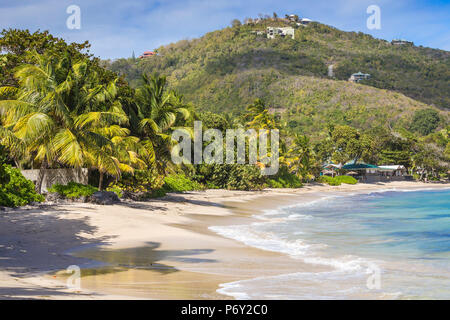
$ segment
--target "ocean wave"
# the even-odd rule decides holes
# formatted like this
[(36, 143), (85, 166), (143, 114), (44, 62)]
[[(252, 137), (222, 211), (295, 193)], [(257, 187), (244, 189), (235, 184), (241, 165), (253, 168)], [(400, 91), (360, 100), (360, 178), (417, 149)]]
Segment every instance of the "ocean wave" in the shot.
[(306, 251), (311, 249), (312, 245), (308, 245), (301, 240), (289, 241), (280, 238), (274, 234), (269, 232), (263, 232), (257, 231), (251, 228), (251, 225), (237, 225), (233, 226), (213, 226), (208, 228), (211, 230), (222, 236), (239, 241), (249, 246), (268, 251), (278, 252), (294, 256), (304, 255)]
[[(290, 221), (299, 220), (308, 220), (313, 218), (314, 217), (310, 215), (300, 214), (294, 213), (296, 214), (289, 214), (288, 216), (282, 217), (272, 217), (276, 214), (272, 214), (268, 216), (266, 215), (261, 215), (259, 214), (252, 217), (256, 218), (256, 219), (264, 221), (268, 223), (273, 223)], [(279, 214), (285, 214), (284, 212), (280, 212)]]
[(366, 266), (373, 261), (350, 255), (334, 258), (322, 257), (317, 253), (321, 250), (326, 248), (327, 244), (308, 244), (304, 241), (300, 239), (294, 240), (287, 240), (279, 237), (273, 233), (254, 230), (250, 225), (236, 225), (234, 226), (217, 226), (209, 227), (209, 229), (222, 236), (239, 241), (249, 246), (268, 251), (283, 253), (288, 255), (295, 259), (299, 259), (306, 263), (327, 266), (331, 267), (339, 271), (354, 272), (367, 270)]
[(298, 272), (275, 275), (264, 276), (221, 284), (217, 292), (240, 300), (259, 299), (273, 299), (274, 297), (278, 299), (344, 299), (362, 292), (362, 291), (369, 295), (380, 296), (389, 299), (398, 297), (400, 293), (391, 295), (387, 293), (370, 291), (365, 285), (367, 275), (362, 272), (357, 273), (353, 272), (338, 270), (325, 272)]
[[(327, 249), (327, 244), (316, 244), (308, 243), (309, 236), (308, 231), (311, 227), (317, 226), (319, 231), (325, 228), (324, 223), (328, 223), (319, 212), (325, 212), (325, 218), (340, 219), (340, 215), (330, 215), (330, 205), (337, 206), (339, 210), (346, 210), (349, 203), (354, 207), (360, 208), (359, 203), (359, 198), (351, 198), (360, 195), (362, 201), (368, 200), (367, 197), (377, 197), (388, 192), (409, 192), (447, 190), (442, 188), (402, 189), (391, 188), (343, 195), (332, 195), (311, 201), (293, 204), (266, 211), (259, 215), (255, 216), (260, 221), (247, 225), (209, 227), (212, 231), (250, 246), (264, 250), (282, 253), (311, 265), (327, 266), (330, 271), (290, 273), (281, 275), (260, 277), (222, 284), (217, 292), (239, 299), (268, 299), (277, 295), (283, 299), (310, 299), (345, 298), (361, 294), (365, 297), (371, 297), (385, 299), (395, 299), (402, 298), (414, 291), (410, 289), (403, 293), (398, 289), (403, 289), (405, 272), (409, 267), (401, 268), (402, 272), (400, 276), (392, 273), (393, 268), (392, 261), (384, 255), (377, 255), (376, 260), (353, 255), (338, 254)], [(397, 284), (376, 292), (366, 289), (366, 280), (373, 270), (374, 265), (382, 273), (388, 272), (388, 277), (394, 278)], [(335, 198), (344, 198), (350, 201), (343, 201), (341, 208)], [(392, 241), (393, 240), (384, 238), (375, 244)], [(286, 225), (280, 223), (298, 221), (298, 229), (297, 223)], [(414, 281), (416, 274), (414, 273), (407, 276)], [(313, 221), (302, 222), (309, 219)], [(279, 223), (280, 225), (269, 225)], [(305, 239), (295, 239), (300, 237)]]

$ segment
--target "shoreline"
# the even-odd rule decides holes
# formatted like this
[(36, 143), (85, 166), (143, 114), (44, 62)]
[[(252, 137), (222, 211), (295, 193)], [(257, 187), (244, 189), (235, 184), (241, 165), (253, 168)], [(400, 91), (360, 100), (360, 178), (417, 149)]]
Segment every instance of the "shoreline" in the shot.
[[(269, 189), (261, 191), (239, 191), (211, 190), (170, 195), (164, 198), (145, 202), (125, 202), (112, 206), (101, 206), (79, 203), (49, 206), (44, 205), (34, 209), (19, 209), (2, 215), (2, 227), (9, 227), (9, 234), (1, 236), (0, 250), (9, 253), (0, 262), (0, 298), (69, 299), (231, 299), (232, 297), (219, 294), (217, 290), (220, 284), (262, 276), (281, 274), (285, 271), (308, 271), (327, 270), (324, 266), (307, 265), (284, 254), (250, 247), (235, 240), (223, 237), (210, 230), (211, 226), (230, 225), (251, 223), (258, 220), (252, 216), (263, 211), (302, 202), (314, 201), (328, 194), (348, 195), (354, 193), (450, 188), (450, 184), (435, 184), (412, 182), (390, 182), (390, 183), (331, 186), (315, 184), (298, 189)], [(66, 274), (60, 271), (74, 264), (82, 267), (81, 290), (76, 292), (65, 287)], [(113, 269), (91, 268), (93, 259), (115, 267)], [(36, 224), (43, 228), (33, 229)]]

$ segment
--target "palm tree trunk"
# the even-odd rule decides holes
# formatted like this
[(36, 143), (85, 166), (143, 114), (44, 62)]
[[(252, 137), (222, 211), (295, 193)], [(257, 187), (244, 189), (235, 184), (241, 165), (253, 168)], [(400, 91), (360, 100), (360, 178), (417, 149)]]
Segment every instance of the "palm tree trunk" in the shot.
[(18, 168), (20, 171), (22, 168), (19, 161), (16, 159), (14, 159), (14, 164), (15, 162), (16, 168)]
[(104, 175), (103, 171), (100, 170), (99, 172), (100, 172), (99, 182), (99, 186), (98, 187), (99, 191), (101, 191), (103, 186), (102, 187), (103, 181), (103, 175)]
[(45, 172), (48, 166), (48, 163), (46, 158), (43, 159), (41, 166), (37, 179), (35, 187), (35, 191), (40, 194), (41, 194), (42, 188), (42, 184), (45, 176)]

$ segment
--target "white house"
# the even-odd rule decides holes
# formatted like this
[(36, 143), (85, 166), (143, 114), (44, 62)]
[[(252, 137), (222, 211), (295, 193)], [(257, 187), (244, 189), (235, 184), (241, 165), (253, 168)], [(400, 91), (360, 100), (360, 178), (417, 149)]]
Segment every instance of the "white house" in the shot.
[(267, 27), (267, 38), (272, 39), (276, 37), (277, 36), (285, 37), (290, 36), (293, 40), (295, 36), (295, 32), (294, 28), (290, 27)]
[(362, 80), (368, 79), (372, 76), (369, 74), (365, 74), (359, 71), (360, 72), (352, 74), (350, 78), (349, 77), (349, 81), (354, 82), (360, 82)]
[(299, 26), (307, 26), (310, 22), (311, 24), (312, 20), (308, 18), (302, 18), (302, 20), (301, 18), (299, 22), (297, 22), (298, 27)]

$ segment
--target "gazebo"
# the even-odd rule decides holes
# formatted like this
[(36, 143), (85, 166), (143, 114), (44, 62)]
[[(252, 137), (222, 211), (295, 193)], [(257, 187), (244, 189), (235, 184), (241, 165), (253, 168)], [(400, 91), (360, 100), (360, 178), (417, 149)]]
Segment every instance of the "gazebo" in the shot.
[(329, 175), (333, 177), (336, 175), (336, 170), (340, 169), (342, 168), (342, 164), (335, 164), (331, 162), (327, 164), (325, 164), (321, 167), (323, 168), (322, 173), (324, 175)]

